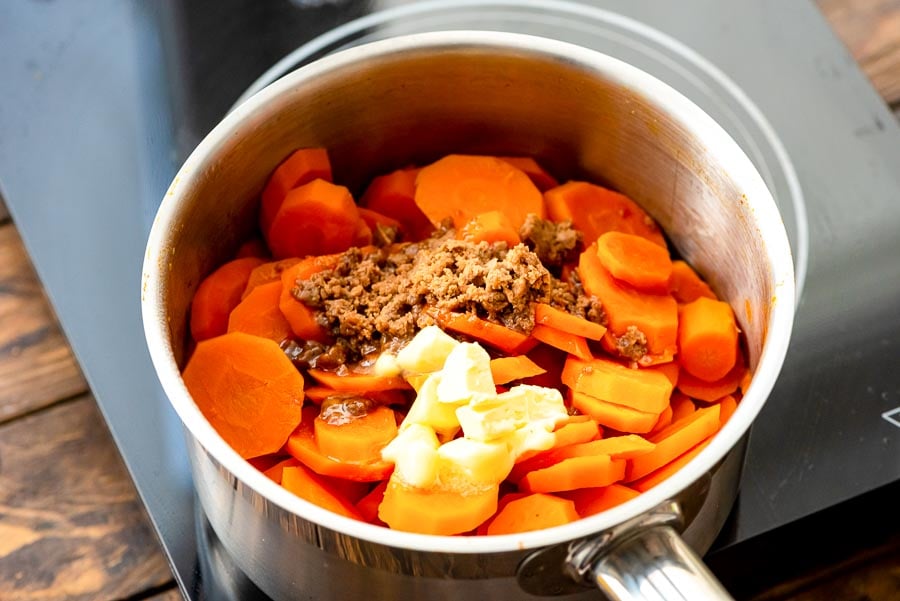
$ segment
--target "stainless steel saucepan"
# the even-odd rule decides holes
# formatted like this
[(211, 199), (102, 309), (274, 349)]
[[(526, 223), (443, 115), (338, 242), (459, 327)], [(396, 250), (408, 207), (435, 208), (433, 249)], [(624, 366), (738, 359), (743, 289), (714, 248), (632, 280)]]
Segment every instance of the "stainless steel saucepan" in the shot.
[[(206, 516), (235, 562), (262, 590), (275, 599), (364, 599), (368, 600), (521, 599), (557, 595), (596, 599), (598, 586), (612, 599), (711, 599), (728, 597), (695, 556), (708, 550), (735, 500), (749, 429), (772, 388), (787, 349), (794, 309), (794, 279), (787, 237), (773, 199), (751, 162), (720, 126), (678, 92), (628, 64), (578, 46), (531, 36), (484, 32), (438, 32), (379, 41), (325, 57), (272, 84), (235, 109), (198, 146), (176, 176), (160, 208), (149, 239), (143, 274), (142, 300), (146, 337), (160, 381), (185, 427), (196, 490)], [(595, 516), (563, 526), (523, 534), (485, 537), (443, 537), (399, 532), (346, 519), (297, 498), (263, 476), (228, 447), (198, 410), (181, 381), (189, 303), (200, 279), (231, 255), (254, 226), (258, 195), (272, 169), (296, 147), (327, 146), (337, 180), (358, 190), (372, 176), (412, 163), (424, 163), (450, 152), (532, 155), (561, 178), (600, 181), (637, 200), (661, 223), (675, 247), (733, 307), (745, 337), (754, 380), (732, 418), (699, 455), (672, 477), (633, 500)]]

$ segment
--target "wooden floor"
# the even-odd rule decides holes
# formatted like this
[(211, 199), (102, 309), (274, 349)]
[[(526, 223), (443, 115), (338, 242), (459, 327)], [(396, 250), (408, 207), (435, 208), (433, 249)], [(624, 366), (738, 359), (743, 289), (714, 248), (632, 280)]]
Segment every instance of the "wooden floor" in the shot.
[[(0, 200), (0, 601), (112, 600), (141, 599), (173, 601), (181, 597), (129, 479), (85, 381), (47, 303), (12, 220)], [(820, 8), (887, 103), (900, 118), (900, 0), (818, 0)], [(900, 600), (900, 540), (781, 584), (757, 597), (753, 601), (822, 601), (826, 600), (879, 601)]]

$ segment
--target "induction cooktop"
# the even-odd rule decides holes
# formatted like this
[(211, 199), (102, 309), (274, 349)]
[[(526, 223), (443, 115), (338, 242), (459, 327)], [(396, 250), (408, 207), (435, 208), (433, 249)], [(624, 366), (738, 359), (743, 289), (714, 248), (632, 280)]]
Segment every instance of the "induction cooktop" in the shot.
[[(780, 205), (792, 246), (801, 293), (793, 339), (781, 377), (753, 428), (739, 500), (707, 560), (736, 597), (746, 596), (823, 558), (835, 558), (900, 531), (891, 513), (900, 497), (900, 145), (898, 123), (810, 2), (689, 0), (665, 4), (650, 0), (536, 1), (457, 1), (249, 0), (126, 2), (99, 0), (89, 3), (5, 3), (0, 8), (0, 73), (4, 99), (0, 109), (0, 186), (187, 599), (265, 599), (233, 565), (194, 502), (183, 434), (157, 382), (143, 340), (139, 302), (140, 273), (145, 240), (157, 206), (180, 162), (226, 112), (253, 91), (312, 59), (345, 47), (391, 35), (441, 29), (494, 29), (553, 37), (603, 51), (641, 67), (687, 95), (725, 126), (756, 164)], [(827, 527), (831, 537), (809, 536)]]

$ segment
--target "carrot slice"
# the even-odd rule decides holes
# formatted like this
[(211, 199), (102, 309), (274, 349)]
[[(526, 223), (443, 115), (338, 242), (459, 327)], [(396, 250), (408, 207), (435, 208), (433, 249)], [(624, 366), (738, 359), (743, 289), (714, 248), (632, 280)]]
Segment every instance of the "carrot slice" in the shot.
[(573, 315), (544, 303), (535, 303), (535, 324), (546, 326), (577, 336), (592, 340), (601, 340), (607, 330), (604, 326)]
[(707, 438), (706, 440), (698, 444), (680, 456), (647, 475), (630, 483), (631, 487), (640, 492), (645, 492), (663, 481), (677, 472), (687, 464), (707, 446), (712, 438)]
[(519, 355), (517, 356), (495, 358), (490, 361), (490, 366), (494, 383), (496, 385), (506, 384), (516, 380), (520, 380), (546, 373), (546, 370), (535, 363), (525, 355)]
[(690, 397), (676, 390), (672, 395), (671, 402), (671, 407), (673, 412), (672, 417), (672, 421), (677, 421), (688, 416), (696, 411), (696, 407)]
[(262, 233), (267, 236), (272, 223), (281, 206), (284, 199), (288, 192), (293, 189), (317, 179), (321, 179), (330, 182), (332, 178), (331, 168), (327, 153), (324, 148), (303, 148), (295, 151), (274, 170), (262, 192), (260, 212), (260, 224)]
[(650, 371), (654, 371), (662, 374), (669, 380), (673, 387), (676, 388), (680, 373), (680, 368), (677, 362), (667, 362), (669, 363), (664, 363), (653, 365), (649, 367), (641, 368)]
[(573, 392), (569, 395), (572, 406), (589, 416), (601, 425), (623, 432), (644, 433), (649, 432), (655, 425), (659, 418), (659, 414), (646, 412), (604, 401), (582, 393)]
[(574, 357), (569, 357), (562, 373), (562, 382), (576, 392), (586, 394), (595, 398), (648, 413), (660, 414), (669, 402), (673, 387), (670, 381), (664, 373), (651, 369), (640, 368), (633, 369), (604, 358), (596, 358), (591, 361), (584, 361)]
[(240, 302), (242, 293), (252, 270), (264, 262), (255, 256), (233, 260), (222, 265), (206, 277), (199, 285), (192, 300), (190, 316), (190, 329), (193, 339), (199, 342), (227, 332), (229, 314)]
[(568, 458), (546, 468), (530, 471), (518, 483), (519, 489), (528, 492), (558, 492), (582, 488), (606, 486), (623, 479), (625, 472), (626, 461), (614, 459), (607, 455), (587, 455)]
[(663, 411), (652, 428), (649, 433), (651, 436), (669, 426), (673, 419), (673, 410), (670, 403)]
[(508, 502), (491, 521), (487, 528), (487, 535), (493, 535), (512, 534), (543, 529), (565, 524), (580, 519), (573, 501), (549, 494), (535, 493)]
[(693, 399), (711, 403), (729, 394), (734, 394), (745, 377), (748, 371), (744, 365), (742, 353), (739, 353), (734, 367), (722, 378), (713, 382), (708, 382), (695, 377), (684, 370), (679, 376), (678, 389)]
[(282, 290), (279, 302), (279, 308), (290, 325), (292, 331), (300, 340), (312, 340), (325, 343), (331, 341), (328, 332), (318, 323), (314, 311), (293, 296), (292, 291), (298, 281), (306, 279), (315, 273), (333, 268), (336, 263), (334, 255), (320, 257), (308, 257), (286, 269), (281, 273)]
[(522, 333), (483, 319), (471, 314), (443, 312), (436, 315), (436, 321), (441, 328), (465, 335), (499, 350), (509, 355), (526, 353), (536, 345), (537, 341)]
[[(382, 214), (369, 208), (359, 207), (358, 211), (362, 220), (369, 229), (371, 237), (381, 236), (384, 241), (394, 242), (396, 238), (404, 236), (404, 227), (397, 219)], [(384, 237), (387, 233), (382, 230), (395, 230), (395, 235), (389, 239)]]
[(460, 238), (475, 243), (484, 241), (490, 243), (505, 242), (509, 248), (521, 243), (518, 230), (514, 228), (508, 217), (502, 211), (488, 211), (475, 216), (462, 228)]
[(235, 259), (253, 257), (264, 259), (269, 258), (269, 253), (268, 249), (263, 241), (256, 236), (245, 241), (238, 249), (235, 254)]
[(496, 512), (499, 490), (497, 486), (465, 493), (453, 491), (425, 489), (410, 487), (392, 478), (388, 484), (377, 516), (393, 529), (425, 534), (444, 535), (454, 535), (473, 530)]
[(720, 407), (720, 426), (724, 426), (736, 410), (737, 406), (737, 401), (733, 395), (726, 395), (717, 402)]
[(532, 157), (508, 157), (505, 156), (497, 158), (515, 167), (525, 173), (538, 189), (542, 192), (559, 185), (559, 182)]
[(299, 465), (299, 462), (295, 458), (292, 457), (282, 460), (263, 471), (264, 475), (276, 483), (281, 484), (282, 478), (282, 472), (285, 467), (290, 467)]
[(226, 442), (245, 459), (278, 451), (301, 421), (304, 382), (302, 376), (274, 341), (239, 332), (234, 332), (202, 341), (197, 346), (182, 375), (184, 383), (200, 410)]
[(672, 261), (666, 248), (637, 235), (614, 231), (603, 233), (597, 240), (597, 252), (600, 263), (615, 278), (630, 285), (639, 290), (665, 294), (672, 271)]
[(381, 460), (381, 450), (397, 435), (397, 426), (394, 410), (384, 406), (380, 406), (368, 412), (365, 416), (347, 419), (346, 423), (334, 424), (322, 419), (321, 415), (314, 420), (314, 435), (319, 451), (333, 459), (343, 462), (372, 463)]
[(360, 224), (364, 225), (348, 188), (330, 183), (322, 179), (316, 179), (287, 193), (268, 231), (267, 240), (274, 258), (302, 257), (343, 252), (353, 245), (362, 246), (369, 243), (359, 238)]
[(257, 287), (233, 309), (229, 317), (228, 332), (242, 332), (270, 339), (279, 343), (292, 336), (292, 329), (279, 308), (282, 289), (281, 281), (277, 280)]
[(505, 215), (517, 233), (529, 212), (544, 217), (544, 204), (540, 191), (522, 171), (495, 157), (467, 155), (448, 155), (421, 169), (416, 180), (415, 203), (435, 226), (447, 217), (451, 218), (456, 228), (461, 229), (476, 216), (487, 211), (499, 210)]
[(343, 399), (355, 397), (360, 397), (371, 400), (380, 405), (408, 406), (410, 402), (406, 390), (389, 390), (377, 391), (369, 390), (347, 391), (340, 391), (324, 386), (314, 385), (305, 387), (305, 399), (320, 406), (327, 399)]
[(618, 231), (644, 237), (662, 247), (666, 247), (665, 240), (658, 225), (639, 205), (626, 196), (608, 189), (585, 182), (572, 181), (544, 192), (544, 197), (548, 215), (555, 222), (570, 220), (577, 229), (583, 231), (585, 243), (592, 243), (602, 234), (609, 231)]
[(625, 481), (630, 482), (638, 479), (656, 470), (675, 459), (716, 432), (719, 427), (719, 405), (714, 405), (700, 409), (678, 421), (673, 422), (670, 426), (653, 436), (651, 440), (657, 445), (651, 452), (632, 459), (629, 464)]
[[(602, 432), (598, 424), (586, 415), (572, 415), (567, 422), (557, 426), (553, 433), (554, 441), (550, 449), (538, 451), (527, 451), (516, 457), (516, 464), (521, 463), (551, 450), (591, 441), (600, 437)], [(512, 481), (519, 480), (526, 470), (516, 472), (516, 477), (508, 477)]]
[(401, 169), (385, 175), (379, 176), (373, 179), (360, 199), (360, 205), (371, 209), (400, 222), (411, 240), (420, 240), (428, 237), (435, 228), (428, 218), (415, 203), (416, 180), (419, 169)]
[(383, 480), (354, 505), (364, 521), (379, 525), (385, 525), (378, 517), (378, 513), (379, 507), (383, 500), (384, 494), (388, 484), (388, 480)]
[(331, 487), (318, 476), (302, 465), (297, 465), (283, 468), (281, 485), (290, 492), (310, 502), (340, 515), (362, 521), (362, 517), (350, 501), (343, 497), (338, 491)]
[(573, 501), (577, 512), (582, 518), (597, 514), (637, 497), (640, 493), (632, 488), (621, 484), (612, 484), (605, 487), (584, 488), (560, 493), (560, 495)]
[(340, 392), (375, 391), (400, 390), (411, 390), (412, 386), (399, 376), (380, 376), (365, 374), (349, 373), (345, 375), (339, 375), (338, 373), (319, 369), (309, 369), (307, 373), (322, 385)]
[(593, 356), (585, 338), (546, 326), (538, 324), (532, 329), (531, 336), (537, 340), (555, 348), (562, 350), (583, 360), (588, 361), (592, 360)]
[(708, 382), (719, 380), (727, 374), (735, 365), (738, 352), (738, 331), (733, 312), (729, 304), (721, 301), (701, 297), (696, 300), (682, 306), (679, 315), (678, 339), (679, 363), (690, 374)]
[(552, 347), (538, 343), (532, 350), (528, 351), (527, 356), (539, 366), (547, 372), (527, 379), (522, 382), (527, 384), (552, 388), (560, 388), (560, 377), (565, 361), (568, 356), (567, 354)]
[(519, 482), (529, 472), (545, 468), (570, 458), (594, 455), (607, 455), (614, 459), (630, 459), (652, 451), (655, 445), (642, 437), (632, 434), (578, 443), (565, 446), (555, 447), (537, 454), (531, 458), (515, 464), (508, 477), (510, 482)]
[(301, 259), (297, 258), (290, 258), (277, 261), (269, 261), (258, 266), (252, 270), (242, 295), (242, 299), (247, 297), (252, 290), (260, 285), (276, 281), (280, 281), (282, 273), (287, 269), (298, 263)]
[(671, 293), (678, 303), (683, 304), (692, 302), (700, 297), (704, 297), (717, 300), (717, 297), (706, 282), (704, 282), (696, 272), (691, 268), (689, 264), (681, 260), (676, 260), (672, 262), (672, 271), (668, 287), (669, 292)]

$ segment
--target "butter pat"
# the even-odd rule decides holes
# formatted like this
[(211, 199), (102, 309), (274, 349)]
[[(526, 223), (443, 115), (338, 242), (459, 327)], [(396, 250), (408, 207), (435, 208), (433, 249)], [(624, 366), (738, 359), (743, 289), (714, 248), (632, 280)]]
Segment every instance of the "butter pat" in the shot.
[(549, 435), (557, 424), (567, 418), (567, 412), (561, 394), (555, 389), (526, 385), (520, 385), (491, 399), (478, 404), (469, 404), (458, 408), (456, 414), (465, 436), (480, 441), (489, 441), (512, 437), (515, 433), (522, 430), (515, 440), (509, 439), (519, 453), (528, 450), (528, 441), (533, 440), (542, 447), (544, 439), (539, 433), (544, 432)]
[(479, 401), (486, 397), (492, 397), (496, 395), (496, 389), (490, 367), (490, 357), (482, 347), (475, 343), (459, 343), (447, 356), (441, 374), (441, 380), (437, 388), (437, 397), (440, 402), (456, 405), (467, 403), (471, 400)]
[(441, 330), (437, 325), (431, 325), (420, 330), (406, 346), (396, 354), (396, 362), (400, 369), (415, 373), (433, 373), (442, 369), (447, 357), (460, 343)]
[(381, 377), (391, 377), (400, 375), (402, 371), (395, 355), (387, 352), (383, 352), (377, 358), (372, 368), (374, 375)]
[(411, 486), (426, 488), (430, 487), (437, 481), (440, 462), (438, 451), (440, 443), (434, 431), (427, 426), (420, 424), (410, 424), (399, 432), (397, 436), (387, 445), (381, 451), (382, 458), (395, 464), (393, 476), (398, 478), (403, 482)]
[(400, 428), (406, 428), (408, 424), (420, 424), (432, 428), (441, 440), (448, 440), (453, 438), (459, 429), (459, 423), (456, 414), (456, 406), (438, 402), (437, 389), (442, 378), (440, 373), (433, 373), (426, 378), (419, 388), (417, 396), (410, 408)]

